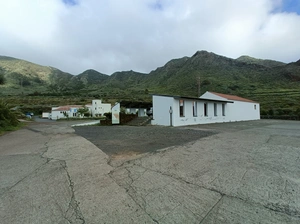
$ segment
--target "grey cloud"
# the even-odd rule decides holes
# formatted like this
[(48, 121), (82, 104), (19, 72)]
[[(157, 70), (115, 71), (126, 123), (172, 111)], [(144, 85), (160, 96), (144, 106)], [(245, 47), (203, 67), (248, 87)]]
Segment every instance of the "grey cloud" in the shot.
[[(148, 72), (164, 64), (171, 59), (186, 56), (190, 56), (197, 50), (205, 50), (233, 58), (246, 54), (256, 57), (275, 59), (287, 62), (299, 60), (300, 45), (298, 43), (300, 32), (296, 27), (300, 27), (300, 18), (298, 14), (274, 12), (280, 5), (278, 0), (245, 1), (237, 0), (229, 1), (207, 0), (198, 1), (194, 0), (166, 0), (162, 1), (152, 0), (143, 1), (137, 0), (120, 1), (116, 0), (104, 1), (91, 0), (77, 1), (78, 4), (70, 6), (65, 4), (60, 0), (56, 0), (45, 3), (37, 3), (33, 1), (12, 0), (5, 3), (0, 9), (0, 54), (5, 54), (45, 65), (50, 65), (73, 74), (77, 74), (87, 69), (92, 68), (107, 74), (122, 70), (134, 70), (142, 72)], [(18, 5), (24, 12), (11, 16), (15, 9), (12, 4)]]

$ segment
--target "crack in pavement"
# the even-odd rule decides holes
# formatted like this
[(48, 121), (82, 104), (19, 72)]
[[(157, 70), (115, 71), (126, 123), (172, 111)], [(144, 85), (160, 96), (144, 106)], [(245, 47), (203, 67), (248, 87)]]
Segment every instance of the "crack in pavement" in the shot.
[[(73, 223), (73, 221), (69, 219), (73, 216), (73, 212), (72, 211), (71, 216), (67, 214), (69, 214), (69, 211), (73, 210), (75, 214), (75, 219), (79, 221), (83, 224), (85, 223), (85, 220), (83, 215), (81, 211), (79, 206), (79, 202), (76, 201), (74, 190), (74, 183), (71, 178), (70, 174), (69, 174), (66, 162), (67, 161), (61, 160), (62, 163), (61, 164), (67, 175), (69, 183), (69, 187), (71, 191), (71, 198), (68, 207), (67, 211), (65, 213), (65, 218), (71, 223)], [(71, 217), (69, 218), (68, 218), (69, 216)]]
[[(107, 175), (120, 187), (124, 189), (125, 189), (125, 190), (127, 194), (134, 202), (140, 209), (142, 209), (147, 216), (154, 222), (158, 224), (160, 223), (155, 219), (147, 212), (145, 207), (140, 204), (136, 199), (136, 198), (129, 193), (129, 189), (130, 187), (133, 191), (137, 192), (136, 191), (131, 185), (133, 182), (128, 186), (128, 190), (125, 186), (120, 185), (114, 178), (110, 176), (110, 174)], [(140, 197), (144, 202), (146, 205), (146, 202), (144, 198)]]
[[(126, 190), (126, 192), (131, 199), (146, 213), (155, 223), (158, 223), (170, 214), (177, 208), (180, 206), (182, 206), (193, 214), (194, 217), (198, 217), (199, 219), (199, 215), (195, 214), (192, 210), (188, 208), (179, 201), (177, 201), (178, 204), (169, 212), (165, 214), (157, 220), (152, 217), (152, 215), (147, 212), (147, 202), (145, 198), (152, 193), (156, 191), (160, 191), (162, 193), (160, 189), (164, 189), (167, 187), (166, 186), (170, 185), (175, 182), (173, 181), (172, 181), (161, 186), (157, 189), (153, 189), (147, 192), (147, 194), (140, 196), (137, 195), (137, 190), (132, 185), (135, 181), (142, 177), (147, 171), (151, 171), (154, 172), (150, 169), (148, 169), (143, 167), (145, 171), (142, 172), (141, 175), (134, 179), (130, 170), (127, 166), (123, 168), (127, 171), (127, 176), (130, 180), (130, 183), (126, 185), (127, 184), (123, 185), (116, 181), (115, 178), (112, 176), (113, 170), (112, 173), (108, 175), (113, 179), (116, 184)], [(175, 200), (175, 198), (174, 197), (169, 195), (169, 197)], [(143, 203), (141, 205), (141, 202), (137, 199), (141, 199)], [(170, 177), (174, 180), (178, 180), (172, 177)]]
[(182, 178), (178, 177), (168, 174), (164, 173), (160, 171), (154, 170), (151, 169), (135, 163), (135, 161), (134, 160), (134, 165), (138, 166), (144, 169), (149, 170), (174, 179), (180, 181), (187, 183), (185, 184), (190, 184), (207, 190), (215, 192), (219, 194), (223, 197), (224, 196), (231, 198), (235, 198), (250, 204), (254, 204), (265, 207), (265, 208), (273, 211), (276, 212), (282, 213), (286, 215), (292, 216), (298, 218), (300, 217), (300, 212), (295, 210), (290, 210), (292, 209), (288, 206), (290, 205), (282, 205), (270, 203), (267, 203), (267, 205), (261, 204), (257, 202), (253, 201), (246, 200), (245, 198), (229, 195), (226, 194), (218, 190), (199, 185), (185, 180)]
[(215, 208), (221, 201), (223, 199), (224, 195), (221, 195), (220, 199), (217, 201), (207, 213), (200, 222), (199, 224), (203, 223), (203, 222), (206, 218)]
[[(67, 165), (65, 160), (63, 160), (51, 158), (44, 156), (48, 151), (49, 149), (49, 143), (52, 139), (51, 137), (49, 140), (45, 142), (44, 147), (45, 145), (45, 150), (40, 154), (41, 158), (47, 159), (47, 162), (45, 163), (49, 163), (51, 161), (59, 161), (62, 167), (65, 171), (68, 179), (69, 184), (69, 188), (71, 192), (71, 197), (70, 201), (68, 205), (68, 209), (64, 212), (66, 214), (63, 214), (65, 219), (70, 223), (73, 223), (72, 218), (75, 212), (75, 219), (80, 221), (80, 223), (84, 224), (85, 222), (84, 216), (82, 214), (79, 206), (79, 202), (77, 202), (75, 198), (74, 187), (74, 183), (71, 178), (70, 174), (69, 174)], [(72, 211), (73, 209), (73, 213)]]
[(49, 162), (47, 161), (35, 169), (27, 175), (21, 179), (11, 186), (10, 187), (6, 187), (4, 191), (0, 194), (0, 199), (3, 196), (10, 190), (22, 182), (30, 176), (35, 173)]

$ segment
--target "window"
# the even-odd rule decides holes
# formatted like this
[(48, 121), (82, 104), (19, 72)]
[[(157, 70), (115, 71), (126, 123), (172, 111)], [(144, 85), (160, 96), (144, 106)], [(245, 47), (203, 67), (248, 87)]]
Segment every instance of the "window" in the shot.
[(204, 103), (204, 116), (208, 116), (207, 103)]
[(222, 116), (225, 116), (225, 104), (223, 102), (222, 107)]
[(256, 110), (256, 105), (254, 105), (254, 110)]
[(184, 117), (184, 100), (180, 100), (179, 103), (179, 111), (180, 109), (179, 113), (180, 111), (180, 117)]
[(217, 103), (214, 103), (214, 116), (217, 116)]
[(193, 101), (193, 116), (196, 117), (197, 117), (197, 102), (195, 101)]

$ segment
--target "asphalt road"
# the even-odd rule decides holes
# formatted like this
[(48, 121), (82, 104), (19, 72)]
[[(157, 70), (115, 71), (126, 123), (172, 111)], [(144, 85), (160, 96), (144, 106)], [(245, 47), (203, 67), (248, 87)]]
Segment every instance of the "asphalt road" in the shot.
[[(154, 138), (153, 131), (160, 127), (145, 127), (141, 130), (124, 126), (105, 129), (94, 127), (90, 129), (87, 139), (76, 134), (71, 125), (75, 122), (61, 122), (33, 123), (21, 130), (0, 136), (0, 222), (4, 224), (21, 223), (206, 223), (300, 223), (300, 122), (292, 121), (260, 120), (262, 121), (216, 124), (162, 129), (162, 134)], [(106, 136), (111, 135), (109, 141), (100, 138), (102, 131), (107, 131)], [(116, 154), (130, 154), (124, 159), (115, 158)], [(113, 135), (118, 136), (120, 142), (115, 144)], [(133, 148), (138, 157), (129, 153)], [(140, 154), (138, 146), (143, 146)], [(121, 145), (127, 145), (124, 151)], [(117, 148), (108, 151), (109, 147)]]

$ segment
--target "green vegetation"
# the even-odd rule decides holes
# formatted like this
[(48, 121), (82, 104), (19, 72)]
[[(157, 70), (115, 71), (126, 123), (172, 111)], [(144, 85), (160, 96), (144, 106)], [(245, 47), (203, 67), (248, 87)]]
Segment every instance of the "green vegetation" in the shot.
[(18, 120), (16, 115), (8, 108), (6, 103), (0, 101), (0, 134), (1, 134), (6, 131), (10, 131), (15, 130), (20, 127), (20, 123)]
[(257, 59), (247, 56), (243, 56), (237, 59), (232, 59), (204, 51), (198, 51), (191, 57), (185, 57), (172, 60), (148, 74), (139, 73), (134, 71), (127, 71), (117, 72), (109, 76), (90, 69), (76, 76), (66, 73), (54, 68), (38, 65), (21, 60), (5, 57), (0, 57), (0, 98), (4, 99), (9, 103), (9, 107), (19, 106), (23, 112), (31, 111), (38, 115), (43, 111), (49, 111), (52, 106), (67, 104), (76, 104), (83, 105), (90, 103), (92, 99), (99, 98), (111, 103), (122, 100), (145, 101), (151, 101), (151, 94), (166, 94), (198, 97), (198, 81), (200, 77), (201, 95), (206, 91), (212, 91), (236, 95), (251, 99), (260, 103), (262, 114), (271, 114), (296, 115), (300, 109), (300, 60), (294, 63), (286, 64), (278, 61)]
[(79, 108), (77, 112), (81, 117), (84, 116), (85, 117), (89, 117), (90, 116), (89, 109), (86, 107), (82, 107), (84, 108)]

